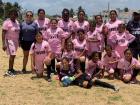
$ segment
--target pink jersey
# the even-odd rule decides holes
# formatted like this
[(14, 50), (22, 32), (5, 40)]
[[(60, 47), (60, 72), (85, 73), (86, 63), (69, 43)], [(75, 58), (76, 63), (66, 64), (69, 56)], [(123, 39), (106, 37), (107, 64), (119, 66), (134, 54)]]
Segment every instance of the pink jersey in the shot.
[(89, 24), (87, 20), (86, 22), (86, 20), (81, 23), (77, 20), (77, 21), (74, 22), (74, 29), (76, 33), (79, 29), (82, 29), (86, 31), (84, 32), (88, 32), (89, 30)]
[(102, 29), (104, 25), (104, 24), (100, 25), (96, 25), (96, 29), (95, 29), (99, 34), (100, 32), (101, 40), (101, 50), (103, 51), (105, 44), (104, 40), (104, 36), (102, 34)]
[(45, 38), (48, 42), (51, 48), (52, 52), (56, 54), (57, 53), (61, 53), (61, 51), (62, 45), (61, 47), (62, 43), (62, 39), (64, 38), (64, 33), (62, 29), (60, 28), (58, 28), (54, 29), (50, 28), (46, 31), (45, 36)]
[[(91, 53), (96, 51), (98, 52), (101, 52), (101, 36), (96, 30), (93, 32), (89, 31), (87, 34), (87, 43), (88, 55), (89, 55), (93, 54)], [(93, 42), (92, 40), (97, 40), (97, 42)]]
[(121, 70), (121, 74), (123, 75), (128, 74), (132, 74), (133, 72), (132, 66), (135, 65), (139, 68), (140, 68), (140, 63), (137, 59), (133, 58), (132, 57), (131, 63), (129, 62), (124, 58), (122, 58), (118, 63), (118, 64), (117, 68)]
[(13, 23), (10, 19), (6, 19), (8, 20), (5, 20), (2, 26), (2, 29), (7, 31), (5, 35), (5, 39), (12, 40), (19, 40), (19, 35), (20, 29), (19, 22), (17, 20), (14, 22)]
[(100, 25), (96, 25), (96, 26), (95, 30), (100, 33), (102, 32), (102, 27), (103, 29), (104, 24)]
[(64, 32), (65, 37), (68, 38), (70, 35), (74, 30), (73, 28), (74, 24), (72, 20), (70, 20), (67, 22), (63, 21), (65, 20), (60, 20), (58, 23), (58, 27), (62, 28)]
[(66, 52), (68, 51), (64, 51), (62, 55), (62, 59), (63, 57), (67, 57), (69, 60), (71, 65), (76, 57), (76, 52), (72, 50), (73, 51)]
[(105, 56), (103, 58), (103, 63), (105, 67), (107, 70), (112, 69), (110, 68), (116, 69), (117, 65), (118, 62), (111, 64), (110, 63), (110, 62), (117, 61), (120, 59), (120, 55), (115, 51), (113, 49), (111, 56), (108, 56), (106, 53)]
[(86, 45), (87, 47), (86, 42), (86, 40), (82, 41), (82, 42), (77, 39), (75, 39), (71, 42), (73, 42), (75, 51), (76, 53), (76, 57), (78, 57), (82, 52), (87, 50)]
[(112, 32), (108, 34), (107, 39), (107, 44), (111, 46), (114, 51), (116, 43), (116, 42), (113, 37), (114, 35), (115, 37), (116, 32)]
[(45, 35), (45, 31), (49, 28), (50, 20), (47, 18), (43, 19), (45, 20), (40, 20), (38, 19), (34, 21), (37, 23), (39, 30), (40, 31), (42, 32), (43, 36)]
[(110, 32), (115, 31), (116, 32), (118, 28), (118, 25), (124, 23), (120, 20), (116, 19), (115, 23), (114, 21), (113, 23), (111, 20), (105, 24), (108, 28)]
[(99, 69), (103, 69), (103, 63), (101, 61), (97, 61), (96, 63), (91, 60), (87, 62), (89, 63), (86, 64), (86, 72), (91, 78), (92, 76), (96, 71), (97, 67)]
[(129, 42), (130, 44), (133, 40), (134, 41), (135, 38), (136, 37), (131, 34), (127, 32), (119, 33), (118, 31), (114, 36), (113, 35), (111, 39), (115, 42), (113, 43), (117, 43), (115, 45), (115, 49), (120, 55), (122, 58), (124, 55), (124, 51), (128, 48)]
[(30, 50), (30, 54), (33, 54), (35, 58), (35, 66), (37, 70), (37, 72), (42, 72), (44, 68), (44, 60), (45, 58), (51, 50), (51, 49), (47, 41), (42, 41), (42, 43), (33, 43)]

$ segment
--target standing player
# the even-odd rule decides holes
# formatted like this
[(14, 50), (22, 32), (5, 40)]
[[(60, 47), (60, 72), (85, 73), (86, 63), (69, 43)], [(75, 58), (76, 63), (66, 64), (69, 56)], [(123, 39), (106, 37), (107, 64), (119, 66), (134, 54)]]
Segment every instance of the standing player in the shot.
[(110, 13), (110, 21), (105, 24), (108, 28), (110, 32), (116, 32), (118, 28), (118, 25), (122, 23), (123, 22), (117, 19), (117, 14), (116, 10), (111, 10)]
[(87, 39), (86, 37), (87, 43), (87, 49), (88, 51), (87, 50), (88, 56), (89, 58), (94, 51), (95, 53), (95, 51), (100, 53), (100, 59), (101, 57), (101, 37), (100, 33), (96, 30), (96, 26), (92, 21), (88, 24), (90, 24), (89, 27), (90, 25), (89, 30), (89, 32), (87, 32)]
[(13, 67), (14, 66), (14, 62), (16, 54), (17, 49), (19, 45), (19, 36), (20, 28), (19, 23), (16, 19), (18, 16), (18, 14), (16, 10), (12, 9), (11, 9), (9, 13), (9, 19), (5, 20), (2, 26), (2, 46), (3, 50), (7, 52), (7, 53), (10, 57), (9, 58), (9, 68), (7, 73), (5, 74), (12, 76), (15, 74), (15, 71)]
[(129, 47), (132, 51), (134, 57), (138, 59), (138, 54), (140, 57), (140, 13), (136, 12), (135, 13), (134, 11), (132, 20), (129, 21), (127, 25), (127, 29), (130, 33), (136, 37), (134, 41), (129, 45)]
[(86, 34), (89, 30), (89, 25), (88, 21), (85, 20), (85, 11), (81, 10), (79, 11), (78, 12), (78, 20), (74, 22), (74, 29), (76, 33), (79, 29), (83, 29), (85, 32)]
[[(51, 57), (51, 50), (49, 45), (48, 42), (44, 41), (43, 38), (42, 33), (40, 32), (38, 32), (35, 38), (36, 39), (34, 43), (32, 45), (30, 50), (31, 60), (31, 67), (32, 71), (36, 73), (37, 75), (37, 77), (43, 77), (44, 65), (44, 64), (46, 65), (50, 65)], [(47, 77), (50, 77), (50, 70), (48, 70), (47, 75)], [(51, 68), (46, 68), (49, 69)]]
[(100, 34), (102, 31), (102, 29), (104, 25), (103, 20), (101, 15), (96, 15), (95, 17), (96, 25), (96, 29)]
[(99, 34), (100, 32), (101, 37), (101, 50), (103, 53), (105, 45), (104, 37), (101, 33), (102, 33), (102, 30), (104, 25), (103, 20), (101, 15), (97, 15), (95, 16), (96, 26), (96, 30)]
[(35, 40), (35, 35), (36, 35), (38, 31), (38, 27), (37, 25), (33, 20), (33, 12), (31, 11), (27, 11), (26, 13), (26, 17), (24, 22), (21, 23), (20, 28), (21, 28), (20, 33), (20, 41), (21, 47), (23, 50), (23, 56), (24, 54), (23, 63), (23, 67), (22, 72), (25, 73), (26, 73), (26, 66), (28, 61), (29, 51), (32, 44)]
[(45, 10), (43, 9), (38, 9), (38, 19), (34, 21), (37, 23), (40, 33), (41, 31), (43, 35), (43, 39), (44, 38), (45, 32), (49, 27), (50, 21), (49, 19), (45, 17)]
[(51, 48), (53, 55), (52, 62), (51, 60), (51, 64), (50, 67), (51, 65), (50, 69), (52, 66), (53, 71), (55, 72), (55, 59), (57, 59), (59, 61), (61, 58), (62, 52), (64, 48), (64, 43), (65, 39), (63, 30), (61, 28), (57, 27), (58, 23), (59, 22), (55, 19), (51, 19), (50, 23), (50, 27), (45, 33), (45, 40), (47, 40)]
[(127, 48), (128, 50), (128, 45), (134, 41), (135, 40), (135, 36), (134, 36), (128, 32), (126, 30), (125, 24), (119, 24), (118, 28), (118, 32), (113, 36), (112, 35), (112, 39), (111, 37), (112, 41), (114, 41), (115, 45), (115, 51), (117, 51), (122, 58), (124, 56), (124, 52)]
[(70, 17), (69, 10), (65, 8), (64, 10), (63, 8), (62, 15), (62, 21), (61, 19), (58, 23), (58, 27), (62, 28), (64, 32), (65, 38), (71, 37), (72, 32), (74, 31), (73, 28), (73, 21), (68, 18)]

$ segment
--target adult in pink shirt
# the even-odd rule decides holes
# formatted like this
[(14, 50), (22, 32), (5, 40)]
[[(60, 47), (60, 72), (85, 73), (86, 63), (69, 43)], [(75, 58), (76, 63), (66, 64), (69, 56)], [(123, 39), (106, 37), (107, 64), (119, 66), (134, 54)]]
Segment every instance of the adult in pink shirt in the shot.
[(132, 53), (130, 49), (126, 49), (124, 52), (124, 58), (121, 59), (118, 63), (117, 68), (120, 70), (121, 76), (122, 81), (126, 83), (130, 82), (131, 83), (138, 83), (138, 79), (137, 81), (136, 77), (138, 74), (140, 70), (140, 63), (137, 59), (133, 58)]
[(38, 17), (35, 21), (37, 24), (40, 32), (42, 32), (44, 38), (45, 32), (49, 27), (50, 25), (50, 19), (46, 18), (45, 15), (45, 10), (43, 9), (38, 9)]
[(61, 60), (62, 50), (63, 52), (64, 47), (64, 43), (65, 39), (64, 32), (62, 29), (57, 26), (58, 25), (58, 21), (55, 19), (51, 19), (50, 23), (50, 27), (45, 33), (45, 40), (47, 40), (51, 48), (52, 52), (53, 60), (52, 58), (51, 65), (52, 66), (54, 73), (55, 71), (54, 72), (55, 69), (55, 59), (60, 60)]
[(111, 10), (110, 13), (110, 18), (109, 22), (108, 22), (105, 24), (108, 28), (110, 32), (116, 32), (118, 28), (118, 25), (124, 22), (122, 22), (122, 21), (117, 18), (117, 14), (116, 10)]
[(120, 58), (120, 56), (116, 51), (112, 50), (112, 47), (108, 45), (105, 47), (105, 50), (106, 52), (102, 60), (105, 68), (105, 71), (108, 73), (109, 79), (114, 79), (114, 74), (115, 72), (118, 73), (119, 76), (119, 71), (117, 71), (117, 65)]
[(7, 53), (10, 57), (9, 58), (9, 68), (7, 73), (5, 74), (11, 75), (9, 76), (15, 75), (15, 71), (13, 67), (14, 66), (14, 62), (16, 54), (17, 49), (19, 45), (19, 37), (20, 27), (19, 23), (16, 19), (18, 16), (18, 14), (16, 10), (12, 9), (11, 9), (9, 13), (9, 18), (6, 20), (4, 22), (2, 26), (2, 49), (7, 52)]
[(64, 32), (65, 38), (71, 37), (72, 32), (74, 32), (73, 25), (74, 25), (73, 21), (68, 18), (70, 17), (69, 10), (65, 8), (64, 10), (63, 8), (62, 14), (62, 18), (63, 19), (59, 20), (58, 25), (58, 27), (62, 28)]
[(81, 11), (78, 11), (78, 20), (74, 22), (74, 29), (76, 33), (79, 29), (83, 29), (86, 33), (89, 31), (89, 25), (88, 21), (85, 20), (85, 13), (82, 9)]
[[(48, 42), (43, 40), (43, 37), (41, 32), (40, 33), (39, 31), (35, 37), (36, 40), (35, 41), (32, 45), (30, 50), (31, 60), (31, 67), (32, 71), (36, 73), (37, 75), (37, 77), (43, 77), (44, 65), (44, 64), (46, 65), (50, 65), (51, 57), (51, 49), (48, 43)], [(50, 78), (50, 71), (49, 69), (51, 68), (47, 68), (47, 78), (51, 79)]]
[(134, 36), (127, 31), (126, 30), (125, 24), (119, 24), (118, 28), (118, 32), (116, 32), (116, 33), (113, 37), (112, 35), (112, 39), (111, 37), (112, 41), (114, 41), (115, 45), (115, 51), (116, 51), (121, 55), (119, 56), (124, 57), (124, 52), (127, 48), (128, 50), (128, 45), (134, 41), (135, 40), (135, 36)]

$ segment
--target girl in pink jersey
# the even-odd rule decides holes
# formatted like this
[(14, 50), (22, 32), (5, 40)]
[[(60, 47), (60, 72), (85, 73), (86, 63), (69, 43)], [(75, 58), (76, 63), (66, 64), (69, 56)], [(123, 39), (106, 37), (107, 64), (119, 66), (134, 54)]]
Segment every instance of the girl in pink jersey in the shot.
[(137, 59), (133, 58), (132, 53), (130, 49), (126, 49), (124, 52), (124, 58), (121, 59), (118, 63), (117, 67), (120, 71), (121, 75), (121, 80), (126, 83), (130, 83), (128, 82), (133, 83), (137, 83), (138, 81), (137, 79), (136, 81), (136, 76), (137, 76), (140, 70), (140, 63)]
[[(74, 63), (76, 55), (75, 51), (74, 50), (74, 46), (70, 38), (67, 38), (65, 41), (64, 51), (63, 51), (62, 55), (62, 59), (65, 57), (69, 59), (70, 66), (71, 65), (75, 67), (76, 65)], [(59, 61), (56, 65), (58, 75), (60, 72), (60, 67), (59, 69), (60, 63)]]
[(58, 23), (58, 27), (62, 28), (64, 32), (65, 38), (71, 37), (71, 33), (75, 30), (73, 28), (73, 24), (74, 24), (72, 20), (69, 19), (70, 16), (69, 11), (69, 10), (65, 8), (64, 10), (63, 8), (62, 15), (62, 21), (61, 19)]
[(108, 45), (105, 47), (106, 53), (103, 58), (103, 62), (105, 67), (105, 69), (107, 72), (109, 76), (109, 79), (114, 79), (114, 75), (115, 71), (118, 72), (116, 71), (117, 69), (117, 64), (120, 58), (120, 56), (116, 51), (112, 50), (112, 47)]
[(100, 34), (102, 31), (102, 29), (104, 25), (103, 20), (101, 15), (96, 15), (95, 17), (96, 25), (96, 29)]
[(45, 10), (43, 9), (38, 9), (38, 19), (35, 20), (35, 21), (37, 24), (40, 32), (42, 32), (44, 38), (45, 32), (49, 27), (50, 23), (50, 20), (49, 19), (45, 17)]
[[(77, 62), (79, 62), (80, 63), (80, 68), (84, 73), (85, 71), (85, 62), (86, 58), (85, 55), (86, 57), (87, 46), (86, 48), (87, 44), (86, 46), (85, 32), (83, 29), (79, 29), (77, 32), (77, 36), (79, 37), (73, 40), (74, 47), (75, 53), (76, 51), (76, 56)], [(78, 65), (79, 65), (78, 63), (77, 66)]]
[(113, 35), (111, 39), (112, 39), (113, 42), (114, 40), (115, 46), (115, 51), (117, 51), (120, 55), (122, 58), (124, 56), (124, 52), (128, 47), (129, 44), (134, 41), (135, 37), (136, 36), (134, 36), (128, 32), (126, 30), (125, 24), (119, 24), (118, 28), (118, 32), (114, 35)]
[(18, 16), (18, 14), (16, 10), (12, 9), (11, 11), (10, 9), (9, 15), (9, 19), (5, 20), (2, 26), (2, 46), (3, 50), (7, 52), (7, 53), (10, 57), (9, 58), (9, 68), (7, 73), (6, 74), (11, 76), (15, 74), (15, 70), (13, 69), (14, 63), (15, 58), (17, 49), (19, 45), (19, 37), (20, 27), (19, 23), (16, 19)]
[[(51, 59), (51, 49), (48, 43), (49, 42), (44, 41), (43, 38), (42, 33), (40, 32), (38, 32), (35, 38), (36, 40), (32, 45), (30, 50), (31, 60), (31, 67), (32, 71), (36, 73), (37, 77), (43, 77), (44, 65), (44, 64), (46, 65), (50, 65)], [(47, 75), (47, 77), (50, 77), (50, 73), (48, 72), (51, 70), (48, 70)]]
[(85, 12), (83, 10), (79, 10), (81, 11), (78, 11), (78, 20), (74, 22), (74, 29), (76, 33), (79, 29), (83, 29), (86, 33), (89, 31), (89, 25), (88, 21), (85, 20)]
[(104, 41), (104, 37), (101, 33), (102, 33), (102, 29), (104, 25), (103, 20), (101, 15), (97, 15), (95, 16), (96, 26), (96, 30), (99, 34), (100, 32), (101, 37), (101, 48), (102, 52), (103, 52), (105, 44)]
[(113, 39), (112, 35), (113, 36), (117, 33), (115, 32), (110, 32), (107, 26), (103, 26), (101, 34), (103, 38), (105, 45), (106, 47), (106, 45), (110, 45), (114, 51), (115, 47), (115, 43), (116, 44), (112, 39)]
[(63, 57), (67, 57), (69, 59), (70, 63), (71, 64), (75, 63), (74, 62), (75, 57), (76, 59), (76, 52), (74, 50), (74, 45), (70, 39), (66, 39), (65, 42), (65, 48), (62, 55), (62, 59)]
[(87, 32), (87, 46), (88, 52), (87, 50), (88, 56), (89, 57), (90, 57), (93, 51), (94, 52), (97, 51), (95, 52), (100, 52), (100, 59), (101, 57), (101, 36), (98, 31), (95, 30), (96, 26), (96, 24), (95, 24), (91, 21), (90, 23), (89, 32)]
[[(87, 78), (89, 78), (93, 80), (95, 77), (98, 78), (102, 78), (104, 75), (104, 71), (103, 62), (99, 60), (99, 56), (98, 52), (93, 52), (91, 57), (92, 59), (87, 62), (86, 69), (86, 74), (88, 75)], [(95, 84), (93, 85), (101, 86), (107, 88), (113, 89), (114, 91), (118, 91), (119, 89), (119, 88), (113, 85), (102, 81), (97, 79), (95, 79), (93, 83)]]
[(51, 48), (52, 52), (53, 60), (52, 58), (51, 65), (53, 72), (55, 72), (55, 59), (59, 61), (61, 58), (62, 52), (64, 48), (64, 44), (65, 38), (63, 30), (61, 28), (57, 27), (58, 23), (59, 22), (55, 19), (51, 19), (50, 23), (50, 27), (45, 33), (45, 38), (48, 42)]
[(93, 52), (91, 56), (91, 61), (90, 59), (86, 65), (86, 72), (89, 76), (91, 78), (95, 77), (100, 78), (102, 78), (104, 76), (103, 69), (104, 69), (102, 61), (99, 60), (99, 53), (97, 52)]
[(110, 13), (110, 21), (105, 24), (108, 28), (110, 32), (116, 32), (118, 28), (118, 25), (122, 23), (123, 22), (117, 19), (117, 14), (116, 10), (111, 10)]

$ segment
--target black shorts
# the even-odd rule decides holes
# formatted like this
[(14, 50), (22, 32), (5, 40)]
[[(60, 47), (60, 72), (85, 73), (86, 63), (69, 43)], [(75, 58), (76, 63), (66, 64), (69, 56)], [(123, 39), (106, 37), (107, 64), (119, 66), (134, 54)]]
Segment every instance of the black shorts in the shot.
[(90, 79), (89, 76), (85, 73), (83, 73), (83, 74), (74, 80), (73, 83), (75, 85), (83, 87), (81, 86), (83, 86), (83, 82), (86, 81), (91, 81), (91, 77)]
[(34, 41), (21, 41), (20, 45), (21, 43), (21, 48), (25, 51), (29, 51), (33, 42)]

